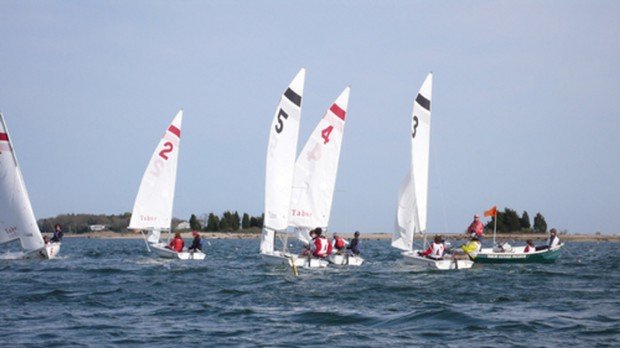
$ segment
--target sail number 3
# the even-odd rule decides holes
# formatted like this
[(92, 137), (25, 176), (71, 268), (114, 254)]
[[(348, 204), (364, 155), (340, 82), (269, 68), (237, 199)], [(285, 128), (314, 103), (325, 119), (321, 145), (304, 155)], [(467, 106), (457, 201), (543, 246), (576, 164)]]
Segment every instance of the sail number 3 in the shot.
[(419, 122), (418, 118), (415, 114), (413, 117), (412, 135), (412, 138), (415, 138), (417, 130), (417, 129)]

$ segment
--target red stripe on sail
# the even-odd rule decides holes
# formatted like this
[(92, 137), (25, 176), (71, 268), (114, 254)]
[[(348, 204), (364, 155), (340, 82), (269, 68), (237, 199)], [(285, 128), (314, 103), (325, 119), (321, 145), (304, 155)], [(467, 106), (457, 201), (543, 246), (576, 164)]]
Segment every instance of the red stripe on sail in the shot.
[(344, 121), (346, 112), (336, 104), (335, 103), (330, 107), (330, 111)]
[(8, 138), (8, 134), (6, 133), (0, 133), (0, 141), (6, 141), (10, 140)]
[(173, 125), (170, 125), (168, 129), (168, 131), (169, 131), (174, 134), (178, 137), (180, 138), (181, 134), (181, 133), (180, 129), (179, 129)]

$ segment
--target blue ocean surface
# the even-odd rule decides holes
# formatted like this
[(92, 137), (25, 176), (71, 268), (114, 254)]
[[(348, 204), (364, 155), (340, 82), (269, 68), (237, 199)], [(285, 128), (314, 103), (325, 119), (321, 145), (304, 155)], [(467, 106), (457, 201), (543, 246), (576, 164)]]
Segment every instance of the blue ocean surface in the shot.
[(116, 347), (294, 346), (386, 347), (407, 346), (527, 346), (620, 347), (620, 260), (618, 243), (568, 243), (556, 264), (498, 265), (478, 265), (469, 270), (449, 271), (430, 271), (403, 264), (399, 253), (385, 240), (363, 241), (363, 255), (368, 261), (361, 267), (300, 270), (299, 278), (293, 275), (290, 268), (263, 265), (257, 253), (258, 240), (209, 240), (205, 261), (158, 260), (147, 253), (142, 240), (65, 239), (59, 259), (44, 261), (8, 260), (5, 249), (0, 260), (0, 347)]

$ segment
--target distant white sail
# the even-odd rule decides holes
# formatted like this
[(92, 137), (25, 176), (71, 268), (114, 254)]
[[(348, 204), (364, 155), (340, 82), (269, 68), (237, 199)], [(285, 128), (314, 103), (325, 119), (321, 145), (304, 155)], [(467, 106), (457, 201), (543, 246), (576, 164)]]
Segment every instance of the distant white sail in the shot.
[(128, 229), (155, 230), (170, 230), (174, 197), (181, 130), (183, 112), (181, 109), (175, 117), (163, 136), (154, 152), (143, 176), (133, 209)]
[(260, 247), (260, 252), (269, 252), (274, 250), (274, 231), (286, 230), (288, 226), (288, 220), (298, 138), (305, 76), (305, 69), (302, 68), (295, 77), (282, 95), (271, 125), (269, 139), (266, 162), (265, 189), (265, 208), (264, 225)]
[(347, 87), (336, 100), (328, 110), (313, 132), (296, 161), (289, 221), (290, 226), (298, 228), (297, 238), (305, 242), (309, 240), (306, 230), (318, 227), (324, 228), (328, 226), (332, 204), (345, 123), (345, 119), (351, 87)]
[(429, 160), (431, 103), (432, 93), (432, 74), (428, 74), (414, 102), (411, 129), (411, 167), (399, 191), (399, 195), (395, 229), (392, 239), (392, 246), (406, 251), (411, 250), (414, 233), (426, 233)]
[(45, 245), (34, 214), (9, 134), (4, 118), (0, 113), (0, 232), (0, 244), (19, 239), (24, 250), (29, 251), (40, 249)]

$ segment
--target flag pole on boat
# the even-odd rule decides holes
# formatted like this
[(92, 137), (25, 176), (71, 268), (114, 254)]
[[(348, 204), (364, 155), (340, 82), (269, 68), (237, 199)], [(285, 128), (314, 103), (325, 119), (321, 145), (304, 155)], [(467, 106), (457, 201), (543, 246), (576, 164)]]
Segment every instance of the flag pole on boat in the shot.
[(484, 212), (484, 216), (487, 217), (493, 217), (494, 221), (493, 240), (493, 244), (495, 247), (496, 241), (497, 219), (497, 206), (494, 206), (488, 210)]

